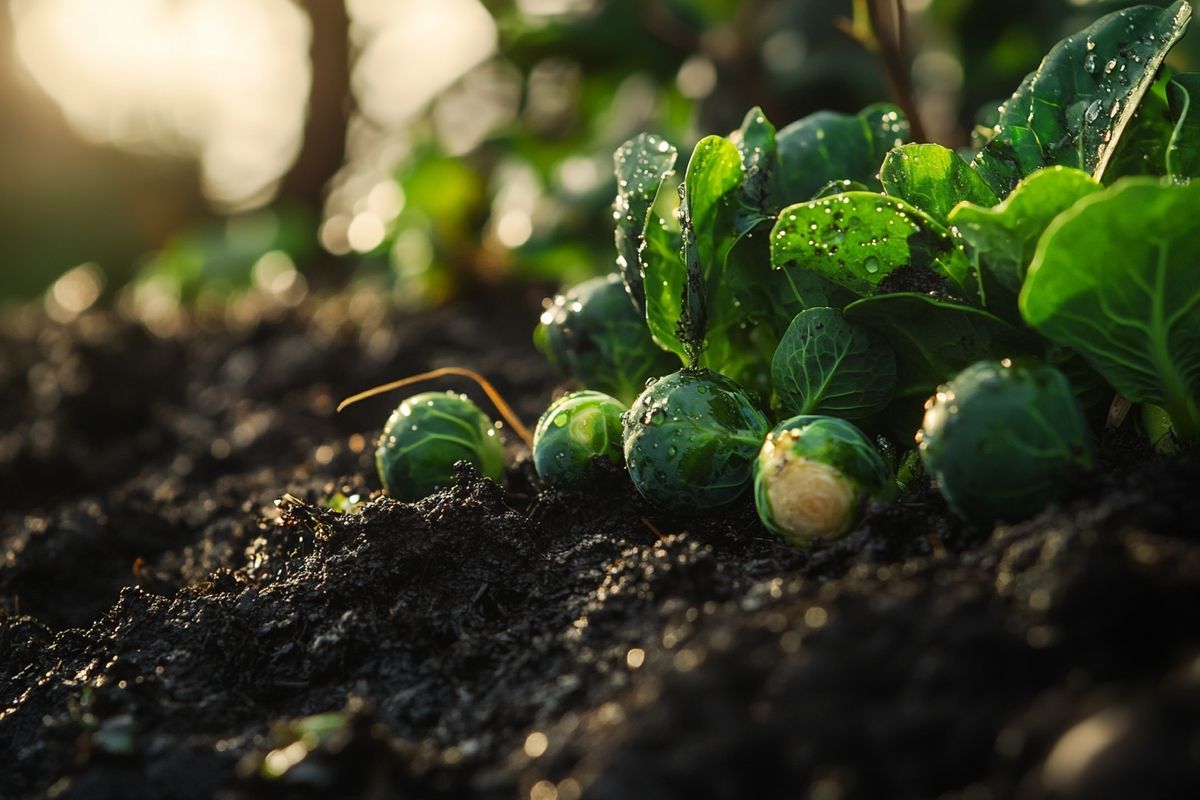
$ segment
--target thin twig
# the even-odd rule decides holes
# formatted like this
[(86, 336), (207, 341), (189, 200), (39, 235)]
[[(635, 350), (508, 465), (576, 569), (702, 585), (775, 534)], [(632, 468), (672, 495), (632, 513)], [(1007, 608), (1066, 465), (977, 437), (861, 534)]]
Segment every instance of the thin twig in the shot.
[(349, 406), (362, 400), (406, 386), (451, 375), (469, 378), (475, 382), (484, 392), (500, 414), (527, 446), (532, 447), (533, 438), (531, 432), (520, 420), (499, 392), (488, 380), (475, 371), (458, 367), (442, 367), (377, 386), (344, 399), (337, 407), (338, 412)]

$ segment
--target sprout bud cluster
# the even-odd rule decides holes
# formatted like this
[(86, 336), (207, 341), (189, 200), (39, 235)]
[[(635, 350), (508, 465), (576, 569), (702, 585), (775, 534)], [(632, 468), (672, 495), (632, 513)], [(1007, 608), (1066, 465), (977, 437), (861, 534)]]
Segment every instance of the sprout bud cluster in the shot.
[(376, 452), (376, 464), (381, 481), (389, 494), (400, 500), (410, 501), (422, 498), (436, 489), (453, 485), (453, 465), (461, 460), (471, 462), (486, 476), (498, 481), (504, 470), (504, 450), (495, 425), (482, 410), (462, 394), (425, 392), (403, 400), (386, 422)]

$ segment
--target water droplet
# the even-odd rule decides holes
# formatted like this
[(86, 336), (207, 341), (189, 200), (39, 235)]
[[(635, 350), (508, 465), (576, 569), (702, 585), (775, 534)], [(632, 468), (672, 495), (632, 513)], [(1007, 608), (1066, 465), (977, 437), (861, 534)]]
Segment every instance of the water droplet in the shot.
[(873, 274), (877, 273), (880, 269), (878, 258), (871, 256), (864, 260), (864, 267), (867, 272)]

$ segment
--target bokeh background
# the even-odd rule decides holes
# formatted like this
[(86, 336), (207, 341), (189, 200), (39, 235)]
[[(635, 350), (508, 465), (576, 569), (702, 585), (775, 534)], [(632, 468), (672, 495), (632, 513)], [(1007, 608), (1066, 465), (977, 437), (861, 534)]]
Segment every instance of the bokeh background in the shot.
[[(888, 95), (878, 57), (851, 34), (869, 0), (231, 0), (10, 0), (0, 15), (0, 306), (34, 300), (65, 321), (96, 303), (110, 302), (154, 328), (169, 326), (180, 306), (219, 307), (248, 292), (296, 305), (311, 293), (357, 281), (391, 294), (398, 305), (422, 306), (512, 278), (568, 283), (611, 268), (611, 151), (640, 130), (655, 131), (687, 149), (700, 135), (734, 129), (749, 106), (760, 105), (778, 126), (822, 108), (852, 111)], [(977, 112), (1006, 96), (1055, 41), (1125, 3), (1076, 0), (902, 0), (914, 92), (930, 140), (965, 145)], [(1180, 68), (1197, 63), (1194, 35), (1173, 55)]]

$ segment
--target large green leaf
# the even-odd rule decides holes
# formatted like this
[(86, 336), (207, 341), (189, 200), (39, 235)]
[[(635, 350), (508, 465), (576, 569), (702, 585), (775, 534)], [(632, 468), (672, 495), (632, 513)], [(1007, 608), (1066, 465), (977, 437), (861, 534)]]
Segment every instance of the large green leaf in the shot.
[(880, 179), (887, 194), (901, 199), (918, 208), (944, 225), (950, 212), (962, 200), (982, 206), (993, 206), (1000, 200), (979, 175), (954, 151), (936, 144), (907, 144), (890, 151), (883, 162), (880, 172)]
[(680, 338), (691, 359), (698, 360), (703, 349), (709, 322), (709, 299), (719, 292), (725, 259), (739, 235), (730, 222), (735, 210), (743, 175), (740, 152), (733, 143), (719, 136), (707, 136), (696, 145), (686, 170), (681, 208), (682, 245), (686, 279), (680, 322)]
[(1187, 438), (1200, 438), (1200, 241), (1195, 224), (1200, 218), (1200, 184), (1172, 185), (1146, 178), (1124, 180), (1109, 190), (1086, 198), (1055, 220), (1042, 238), (1020, 296), (1020, 309), (1026, 321), (1049, 339), (1077, 350), (1126, 399), (1163, 406), (1175, 421), (1177, 432)]
[(869, 329), (846, 320), (840, 311), (832, 308), (810, 308), (797, 315), (780, 341), (771, 364), (772, 380), (781, 417), (805, 414), (824, 414), (849, 419), (861, 419), (882, 411), (892, 399), (896, 381), (896, 358), (885, 340)]
[(972, 363), (987, 358), (1002, 358), (1037, 352), (1037, 343), (999, 318), (983, 310), (914, 293), (893, 293), (866, 298), (848, 305), (844, 311), (846, 319), (872, 329), (882, 336), (894, 350), (897, 362), (896, 397), (927, 396), (938, 386)]
[(776, 136), (777, 162), (770, 181), (770, 204), (776, 209), (815, 196), (828, 182), (849, 179), (877, 189), (879, 185), (876, 175), (883, 157), (891, 148), (904, 143), (908, 136), (908, 123), (897, 107), (887, 104), (875, 104), (852, 116), (824, 111), (807, 116), (779, 130)]
[(966, 203), (955, 208), (949, 218), (950, 223), (956, 226), (978, 260), (989, 306), (998, 305), (997, 295), (1003, 294), (1013, 301), (1022, 285), (1029, 264), (1032, 260), (1038, 240), (1052, 220), (1087, 195), (1101, 190), (1101, 186), (1086, 173), (1073, 168), (1053, 167), (1035, 173), (1021, 182), (1003, 202), (992, 208)]
[(1166, 162), (1167, 172), (1173, 179), (1182, 180), (1200, 177), (1200, 109), (1194, 106), (1195, 101), (1200, 100), (1200, 73), (1185, 73), (1173, 77), (1166, 88), (1171, 116), (1175, 124), (1167, 147)]
[(618, 268), (631, 299), (638, 311), (644, 311), (645, 297), (643, 282), (644, 265), (639, 255), (645, 243), (644, 232), (652, 207), (665, 179), (673, 170), (677, 157), (677, 150), (664, 140), (651, 134), (642, 133), (626, 142), (614, 152), (614, 169), (618, 187), (613, 209)]
[(867, 192), (850, 192), (790, 206), (782, 211), (771, 235), (771, 263), (775, 269), (814, 271), (859, 295), (870, 295), (889, 274), (903, 267), (933, 270), (948, 279), (953, 289), (968, 299), (974, 300), (978, 294), (969, 263), (960, 245), (948, 231), (924, 213), (901, 200)]
[(1191, 17), (1191, 5), (1181, 0), (1167, 9), (1140, 5), (1107, 15), (1085, 30), (1056, 44), (1036, 71), (1029, 75), (1002, 108), (997, 132), (972, 163), (996, 194), (1006, 196), (1020, 180), (1040, 168), (1057, 164), (1079, 168), (1100, 180), (1127, 126), (1167, 52), (1183, 34)]

